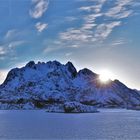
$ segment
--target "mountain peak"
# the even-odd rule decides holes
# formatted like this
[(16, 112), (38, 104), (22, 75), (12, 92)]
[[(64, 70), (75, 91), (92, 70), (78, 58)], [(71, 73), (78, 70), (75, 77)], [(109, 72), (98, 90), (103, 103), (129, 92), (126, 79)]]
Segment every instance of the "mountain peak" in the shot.
[(69, 72), (71, 73), (73, 78), (76, 77), (77, 73), (77, 71), (73, 64), (71, 63), (73, 62), (67, 62), (65, 66), (67, 67)]
[(2, 85), (6, 85), (6, 84), (17, 76), (18, 76), (19, 68), (15, 68), (9, 71), (5, 80)]
[(25, 67), (27, 67), (34, 68), (35, 64), (35, 62), (33, 61), (29, 61), (31, 62), (27, 63)]
[(86, 75), (84, 76), (88, 75), (97, 76), (97, 74), (86, 68), (83, 69), (78, 72), (79, 75)]
[(56, 60), (52, 61), (48, 61), (46, 64), (58, 66), (61, 66), (62, 64)]
[(34, 61), (31, 61), (27, 63), (26, 66), (26, 67), (30, 67), (36, 64), (35, 63)]

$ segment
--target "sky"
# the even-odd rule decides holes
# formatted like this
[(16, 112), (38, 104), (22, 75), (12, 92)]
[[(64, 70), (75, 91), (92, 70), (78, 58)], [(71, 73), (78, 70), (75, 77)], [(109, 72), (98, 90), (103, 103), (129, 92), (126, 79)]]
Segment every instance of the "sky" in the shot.
[(0, 83), (2, 83), (10, 69), (23, 66), (29, 61), (34, 60), (35, 62), (42, 61), (46, 62), (52, 60), (56, 60), (66, 64), (67, 60), (72, 62), (78, 70), (86, 67), (90, 69), (94, 72), (98, 73), (102, 70), (106, 69), (112, 72), (115, 78), (118, 79), (131, 88), (135, 88), (140, 89), (140, 45), (140, 1), (138, 0), (0, 0), (0, 76)]

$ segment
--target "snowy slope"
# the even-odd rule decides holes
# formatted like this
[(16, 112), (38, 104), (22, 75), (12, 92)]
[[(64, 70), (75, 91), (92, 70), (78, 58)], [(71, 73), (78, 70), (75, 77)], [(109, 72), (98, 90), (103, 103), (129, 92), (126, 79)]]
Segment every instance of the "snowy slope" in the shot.
[(130, 89), (118, 80), (111, 81), (107, 84), (103, 84), (99, 82), (99, 76), (88, 69), (83, 69), (78, 72), (71, 62), (69, 62), (66, 64), (62, 64), (56, 61), (50, 61), (46, 63), (42, 62), (43, 63), (39, 62), (36, 64), (32, 61), (25, 65), (25, 67), (12, 69), (8, 74), (4, 82), (0, 87), (0, 109), (35, 109), (46, 108), (47, 111), (58, 112), (66, 112), (67, 108), (71, 112), (92, 112), (96, 111), (95, 107), (110, 107), (133, 108), (139, 108), (140, 104), (140, 94), (135, 90)]

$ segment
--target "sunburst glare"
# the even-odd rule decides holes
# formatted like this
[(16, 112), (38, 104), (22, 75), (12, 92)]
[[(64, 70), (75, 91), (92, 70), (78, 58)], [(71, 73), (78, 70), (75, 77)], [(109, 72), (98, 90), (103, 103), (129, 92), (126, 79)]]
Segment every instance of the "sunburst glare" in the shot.
[(102, 70), (99, 72), (99, 79), (101, 82), (106, 83), (110, 80), (114, 80), (115, 79), (115, 75), (110, 71), (106, 69)]

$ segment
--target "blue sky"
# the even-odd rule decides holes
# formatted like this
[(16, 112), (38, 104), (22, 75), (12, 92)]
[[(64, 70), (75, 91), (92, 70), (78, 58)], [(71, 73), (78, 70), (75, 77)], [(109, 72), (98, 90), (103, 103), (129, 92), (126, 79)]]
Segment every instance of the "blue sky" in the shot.
[(104, 69), (108, 69), (116, 76), (115, 78), (119, 79), (130, 87), (140, 89), (139, 78), (140, 80), (140, 45), (139, 47), (140, 41), (139, 37), (140, 33), (140, 2), (137, 0), (0, 0), (0, 41), (0, 76), (1, 82), (4, 80), (7, 73), (11, 68), (22, 66), (30, 60), (41, 61), (57, 60), (63, 63), (71, 60), (78, 69), (87, 67), (95, 72), (99, 73), (100, 70)]

